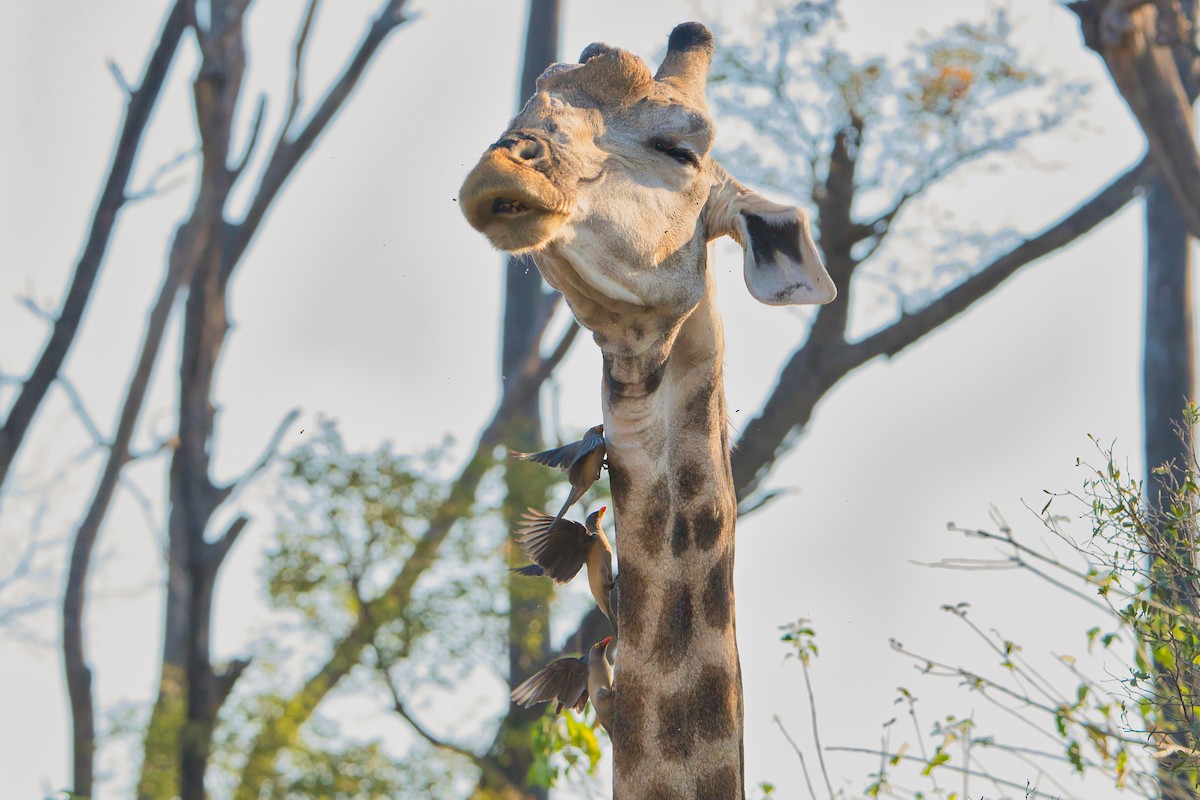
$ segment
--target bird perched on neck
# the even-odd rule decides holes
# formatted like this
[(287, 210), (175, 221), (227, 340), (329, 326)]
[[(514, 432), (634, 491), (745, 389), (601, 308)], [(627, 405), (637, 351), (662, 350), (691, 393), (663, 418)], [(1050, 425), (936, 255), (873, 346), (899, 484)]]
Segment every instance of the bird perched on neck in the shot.
[(568, 707), (582, 713), (590, 696), (600, 724), (609, 732), (612, 716), (612, 671), (607, 659), (607, 649), (612, 640), (610, 636), (592, 646), (587, 654), (580, 658), (568, 657), (556, 660), (536, 673), (511, 691), (511, 699), (520, 706), (527, 708), (543, 702), (557, 702), (555, 714)]
[(529, 577), (548, 576), (561, 585), (569, 582), (586, 566), (589, 588), (598, 606), (616, 630), (616, 620), (609, 600), (614, 584), (612, 548), (601, 524), (607, 507), (603, 506), (586, 518), (585, 524), (566, 519), (558, 520), (531, 508), (521, 517), (524, 521), (517, 530), (517, 540), (525, 555), (535, 563), (512, 570), (518, 574)]
[(561, 470), (566, 473), (571, 487), (567, 500), (554, 518), (555, 523), (561, 520), (565, 513), (599, 478), (606, 454), (603, 424), (590, 428), (581, 440), (556, 448), (535, 453), (510, 452), (514, 458)]

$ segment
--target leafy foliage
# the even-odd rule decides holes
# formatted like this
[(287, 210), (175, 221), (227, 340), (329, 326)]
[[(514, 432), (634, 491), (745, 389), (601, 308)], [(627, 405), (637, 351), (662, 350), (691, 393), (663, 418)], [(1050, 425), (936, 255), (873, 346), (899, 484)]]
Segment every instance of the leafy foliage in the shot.
[[(1184, 800), (1200, 785), (1200, 706), (1195, 693), (1200, 685), (1200, 573), (1196, 561), (1198, 466), (1194, 456), (1188, 464), (1163, 465), (1155, 474), (1166, 479), (1167, 493), (1147, 499), (1144, 485), (1119, 464), (1113, 450), (1092, 438), (1103, 460), (1099, 466), (1078, 462), (1088, 473), (1082, 492), (1052, 496), (1038, 514), (1047, 531), (1084, 561), (1081, 568), (1065, 560), (1043, 542), (1031, 545), (996, 514), (997, 531), (950, 528), (969, 537), (1002, 544), (1010, 554), (1004, 560), (954, 559), (946, 565), (977, 568), (1022, 568), (1046, 580), (1058, 590), (1094, 606), (1108, 621), (1082, 632), (1079, 655), (1056, 655), (1057, 674), (1046, 672), (1024, 655), (1021, 645), (998, 631), (984, 631), (970, 616), (966, 603), (942, 607), (989, 647), (996, 659), (994, 674), (914, 653), (893, 641), (893, 649), (916, 660), (925, 674), (957, 679), (964, 688), (1019, 716), (1035, 729), (1040, 740), (1057, 742), (1057, 753), (976, 733), (974, 720), (948, 717), (927, 731), (916, 722), (914, 696), (903, 688), (897, 701), (908, 704), (921, 757), (906, 756), (904, 745), (880, 768), (866, 794), (889, 797), (887, 768), (908, 761), (922, 764), (921, 776), (935, 783), (938, 770), (953, 767), (994, 781), (1002, 777), (971, 762), (970, 752), (981, 747), (1022, 758), (1004, 785), (1020, 787), (1019, 775), (1029, 773), (1028, 757), (1061, 764), (1067, 772), (1105, 776), (1113, 790), (1135, 796)], [(1077, 541), (1066, 533), (1070, 517), (1050, 512), (1055, 503), (1074, 502), (1089, 526), (1089, 535)], [(1194, 405), (1185, 409), (1183, 437), (1191, 454), (1200, 412)], [(1160, 764), (1184, 779), (1174, 786), (1154, 778)], [(1072, 796), (1059, 782), (1051, 794), (1033, 789), (1033, 796)], [(894, 720), (885, 725), (885, 741), (889, 738)], [(931, 753), (925, 750), (926, 740), (936, 744)], [(957, 742), (961, 755), (949, 748)]]
[(588, 775), (594, 775), (602, 755), (596, 733), (596, 722), (593, 710), (589, 704), (582, 719), (577, 719), (572, 712), (556, 714), (551, 707), (533, 728), (533, 751), (535, 758), (529, 770), (528, 779), (530, 785), (549, 788), (557, 785), (564, 779), (581, 770)]
[[(1012, 25), (1002, 7), (983, 22), (962, 22), (911, 42), (901, 57), (853, 56), (838, 44), (842, 21), (834, 0), (765, 3), (752, 26), (753, 38), (739, 41), (733, 32), (723, 31), (710, 76), (709, 95), (719, 117), (724, 147), (717, 155), (748, 182), (813, 203), (820, 243), (832, 267), (844, 261), (846, 271), (871, 258), (872, 266), (856, 273), (888, 307), (898, 301), (922, 304), (963, 278), (967, 269), (1015, 242), (1014, 231), (976, 230), (940, 215), (927, 191), (964, 166), (979, 162), (995, 166), (992, 155), (1015, 151), (1030, 137), (1060, 127), (1081, 105), (1088, 88), (1041, 71), (1014, 45)], [(905, 265), (938, 263), (935, 273)], [(914, 218), (912, 206), (922, 208), (924, 219)], [(921, 258), (907, 258), (919, 246)]]
[[(273, 770), (266, 796), (275, 799), (307, 797), (335, 798), (455, 796), (480, 758), (472, 755), (481, 743), (436, 741), (407, 706), (419, 706), (478, 670), (493, 673), (504, 660), (504, 611), (494, 599), (502, 596), (504, 528), (495, 509), (499, 492), (485, 484), (472, 508), (454, 525), (438, 559), (420, 560), (420, 543), (435, 512), (447, 500), (448, 480), (443, 477), (449, 442), (418, 456), (396, 454), (388, 444), (362, 453), (348, 447), (333, 422), (323, 421), (313, 439), (284, 459), (278, 532), (264, 559), (263, 576), (268, 601), (284, 618), (271, 623), (276, 634), (260, 644), (252, 665), (223, 709), (215, 740), (213, 782), (232, 796), (256, 740), (269, 725), (289, 741)], [(329, 669), (349, 669), (330, 701), (374, 704), (380, 710), (396, 707), (398, 721), (409, 729), (402, 750), (385, 749), (378, 739), (353, 737), (328, 718), (313, 714), (298, 679), (309, 671), (314, 656)], [(354, 632), (367, 632), (366, 648), (352, 663), (341, 664), (333, 653)], [(396, 602), (394, 588), (405, 574), (416, 581), (407, 603)]]
[[(503, 543), (503, 528), (489, 508), (478, 509), (478, 516), (462, 519), (448, 544), (452, 555), (428, 566), (409, 607), (390, 607), (383, 593), (412, 557), (416, 543), (436, 510), (445, 500), (447, 483), (437, 477), (446, 460), (446, 443), (417, 457), (394, 453), (388, 444), (366, 453), (349, 452), (333, 423), (325, 421), (313, 441), (286, 458), (283, 505), (286, 510), (275, 544), (267, 553), (264, 570), (269, 600), (276, 609), (298, 612), (304, 627), (323, 635), (342, 635), (367, 607), (383, 615), (374, 644), (390, 662), (414, 657), (423, 664), (422, 675), (445, 684), (499, 650), (503, 609), (494, 608), (503, 576), (497, 552)], [(445, 665), (460, 664), (453, 672)]]

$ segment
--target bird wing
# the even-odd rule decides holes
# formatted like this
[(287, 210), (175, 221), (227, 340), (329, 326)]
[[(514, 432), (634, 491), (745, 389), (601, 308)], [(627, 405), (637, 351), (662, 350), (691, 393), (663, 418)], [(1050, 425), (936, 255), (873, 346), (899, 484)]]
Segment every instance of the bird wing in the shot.
[(567, 471), (584, 456), (593, 451), (604, 444), (604, 440), (602, 426), (596, 426), (588, 431), (581, 440), (558, 447), (535, 453), (524, 453), (510, 450), (512, 456), (521, 460), (534, 462), (548, 467), (560, 469)]
[(581, 712), (587, 701), (588, 691), (588, 667), (582, 659), (569, 657), (556, 660), (539, 671), (511, 691), (510, 698), (518, 705), (527, 708), (538, 703), (556, 701), (562, 706), (572, 707)]
[(520, 460), (529, 461), (548, 467), (566, 470), (574, 463), (579, 456), (579, 450), (586, 440), (581, 440), (556, 448), (534, 453), (524, 453), (510, 450), (512, 456)]
[(594, 537), (582, 524), (561, 518), (556, 524), (554, 518), (534, 509), (530, 509), (522, 516), (523, 522), (517, 530), (517, 541), (528, 558), (543, 569), (546, 574), (559, 583), (567, 583), (577, 574), (585, 562)]
[(511, 572), (527, 577), (541, 577), (547, 574), (543, 568), (536, 564), (531, 564), (520, 567), (510, 569)]

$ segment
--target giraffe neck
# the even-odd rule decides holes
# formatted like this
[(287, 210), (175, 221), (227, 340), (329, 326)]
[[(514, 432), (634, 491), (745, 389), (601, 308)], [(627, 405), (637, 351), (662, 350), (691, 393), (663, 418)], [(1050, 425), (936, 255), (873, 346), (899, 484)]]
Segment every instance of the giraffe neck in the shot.
[(736, 504), (730, 467), (722, 370), (723, 336), (711, 288), (683, 325), (660, 374), (642, 387), (627, 387), (612, 379), (606, 357), (604, 417), (619, 552), (619, 637), (613, 718), (614, 800), (693, 798), (740, 800), (744, 795), (742, 752), (743, 717), (741, 683), (734, 624), (733, 569)]

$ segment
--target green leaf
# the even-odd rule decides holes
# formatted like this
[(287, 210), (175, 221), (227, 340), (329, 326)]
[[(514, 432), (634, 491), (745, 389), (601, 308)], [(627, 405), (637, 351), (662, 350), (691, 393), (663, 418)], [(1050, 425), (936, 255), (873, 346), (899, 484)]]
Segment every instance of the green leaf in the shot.
[(1074, 767), (1077, 772), (1084, 773), (1084, 765), (1082, 759), (1081, 748), (1077, 740), (1071, 740), (1067, 749), (1067, 757), (1069, 761)]
[(939, 747), (933, 758), (927, 764), (922, 773), (923, 776), (929, 776), (934, 768), (950, 761), (950, 755), (944, 752), (941, 752), (941, 748)]

